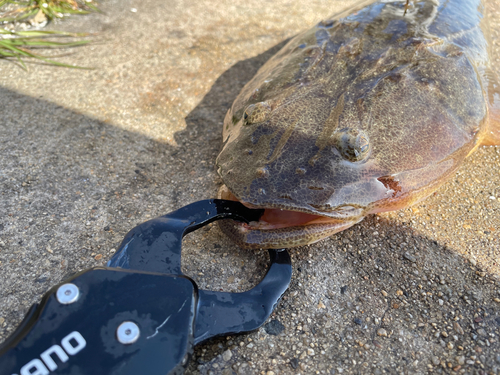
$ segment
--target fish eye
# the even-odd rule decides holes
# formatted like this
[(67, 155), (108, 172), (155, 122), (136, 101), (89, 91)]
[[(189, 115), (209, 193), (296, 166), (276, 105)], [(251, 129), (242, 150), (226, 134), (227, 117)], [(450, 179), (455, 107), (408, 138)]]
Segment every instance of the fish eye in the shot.
[(258, 102), (260, 103), (251, 104), (247, 107), (243, 115), (244, 125), (249, 125), (266, 121), (271, 112), (271, 107), (265, 102)]
[(334, 134), (334, 144), (344, 159), (353, 162), (359, 162), (368, 158), (371, 149), (368, 136), (364, 131), (350, 128), (344, 128)]

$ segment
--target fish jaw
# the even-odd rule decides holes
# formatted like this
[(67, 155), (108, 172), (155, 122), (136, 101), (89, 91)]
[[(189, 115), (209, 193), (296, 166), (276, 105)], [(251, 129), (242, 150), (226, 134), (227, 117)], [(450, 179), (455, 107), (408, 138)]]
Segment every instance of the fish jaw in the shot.
[[(359, 222), (363, 219), (365, 215), (359, 215), (342, 218), (336, 218), (282, 209), (259, 207), (242, 202), (240, 202), (251, 208), (265, 208), (264, 213), (259, 220), (248, 223), (239, 222), (232, 220), (219, 220), (219, 226), (226, 235), (241, 248), (254, 249), (277, 249), (301, 246), (314, 243), (346, 229)], [(224, 184), (219, 191), (218, 198), (239, 201), (228, 189)]]

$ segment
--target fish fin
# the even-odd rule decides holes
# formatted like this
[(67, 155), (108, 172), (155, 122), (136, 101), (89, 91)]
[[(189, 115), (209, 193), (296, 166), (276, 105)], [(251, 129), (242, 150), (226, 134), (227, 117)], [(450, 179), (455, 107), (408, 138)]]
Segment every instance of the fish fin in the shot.
[(483, 137), (481, 141), (481, 145), (491, 146), (496, 145), (500, 145), (500, 87), (498, 78), (495, 72), (489, 69), (483, 77), (487, 91), (489, 112), (488, 121)]
[(480, 145), (492, 146), (496, 145), (500, 145), (500, 93), (497, 93), (493, 105), (490, 104), (489, 113), (489, 118), (486, 130), (483, 138)]

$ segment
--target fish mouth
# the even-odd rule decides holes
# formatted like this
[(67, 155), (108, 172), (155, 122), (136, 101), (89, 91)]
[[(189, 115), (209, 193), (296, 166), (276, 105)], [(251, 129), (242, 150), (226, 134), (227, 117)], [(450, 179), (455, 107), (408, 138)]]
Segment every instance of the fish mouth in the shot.
[(269, 208), (253, 205), (239, 200), (224, 184), (218, 191), (218, 199), (237, 201), (250, 208), (264, 209), (264, 212), (258, 221), (253, 221), (246, 223), (230, 220), (222, 220), (218, 222), (222, 231), (227, 235), (238, 245), (243, 248), (258, 249), (277, 249), (301, 246), (314, 243), (350, 227), (363, 219), (364, 215), (349, 216), (340, 218), (336, 217), (331, 217), (291, 210), (276, 208)]

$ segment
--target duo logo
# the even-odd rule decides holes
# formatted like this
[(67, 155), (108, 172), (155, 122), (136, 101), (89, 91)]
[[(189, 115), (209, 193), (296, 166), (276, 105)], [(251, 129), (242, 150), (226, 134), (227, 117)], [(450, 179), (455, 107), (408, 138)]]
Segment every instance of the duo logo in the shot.
[(58, 367), (55, 360), (56, 356), (62, 364), (69, 360), (69, 356), (73, 356), (86, 347), (86, 341), (82, 335), (77, 331), (73, 331), (61, 340), (61, 345), (54, 345), (49, 348), (40, 354), (41, 359), (37, 358), (33, 359), (23, 366), (20, 371), (20, 375), (47, 375), (51, 372), (56, 370)]

